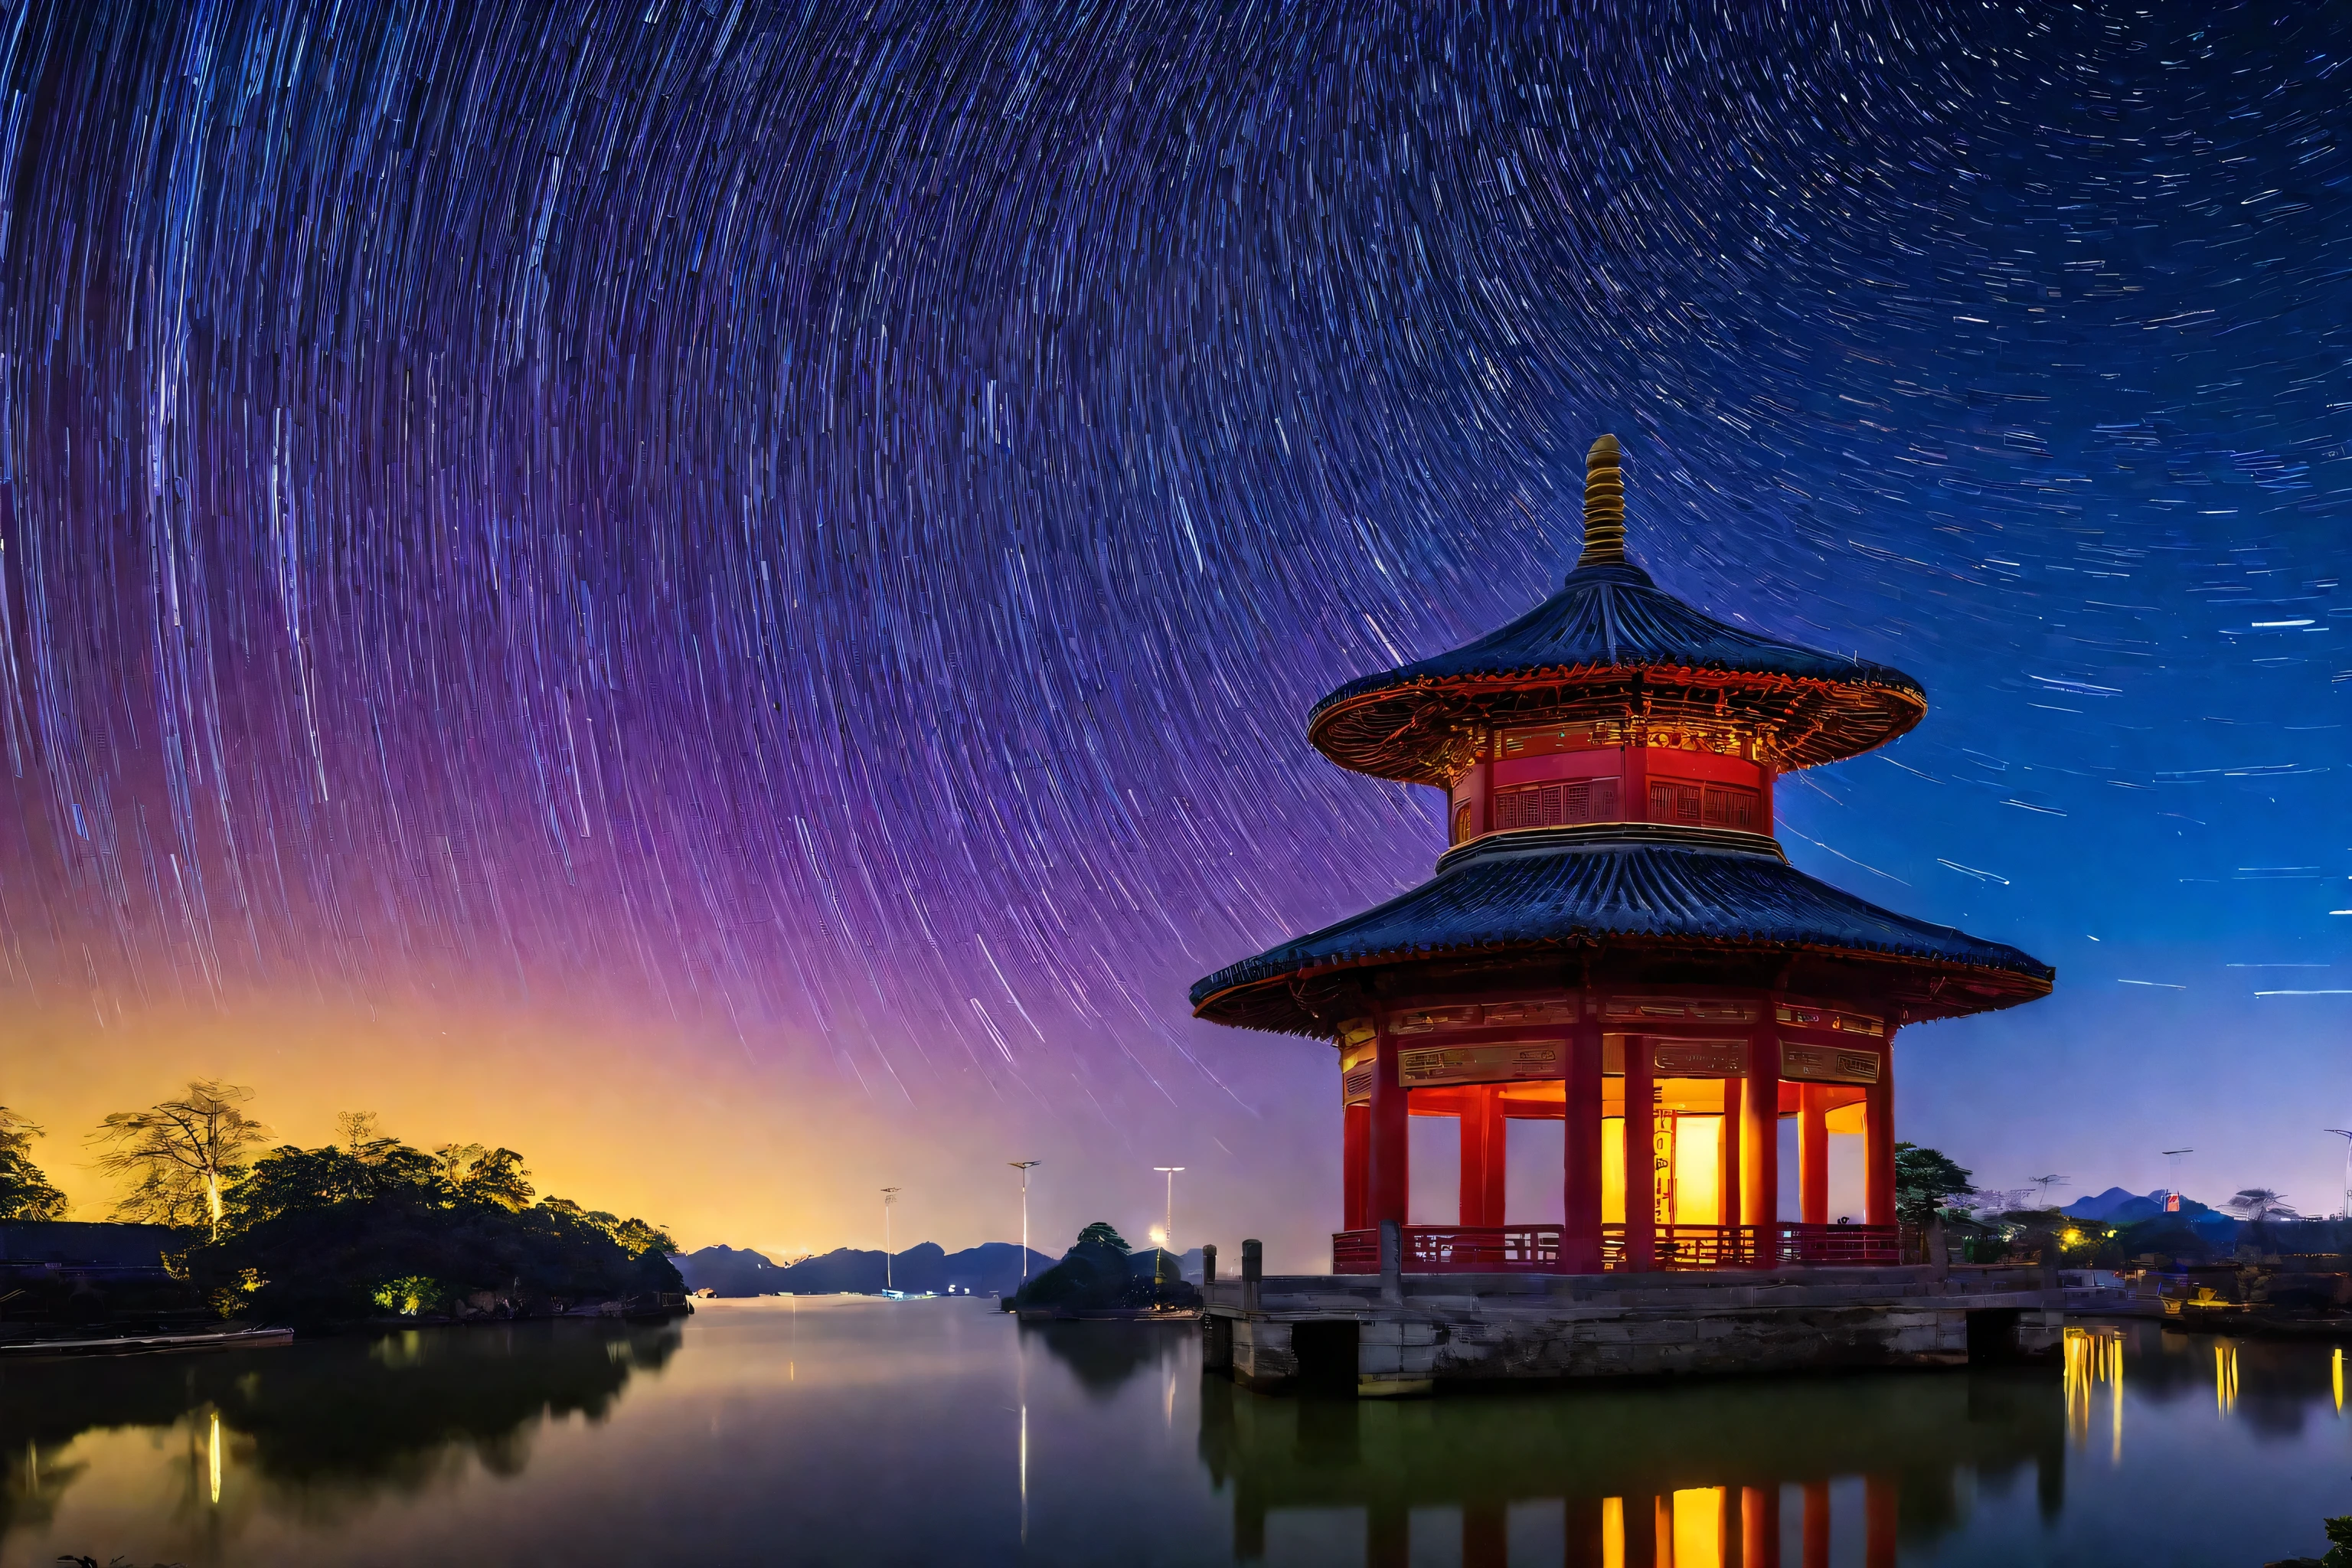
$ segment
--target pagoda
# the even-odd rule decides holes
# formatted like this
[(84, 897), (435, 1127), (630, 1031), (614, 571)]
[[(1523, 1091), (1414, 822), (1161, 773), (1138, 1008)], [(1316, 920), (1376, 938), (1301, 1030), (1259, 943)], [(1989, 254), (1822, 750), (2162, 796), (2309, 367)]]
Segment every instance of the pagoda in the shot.
[[(1604, 435), (1588, 453), (1583, 554), (1557, 594), (1508, 626), (1465, 647), (1341, 686), (1311, 710), (1309, 740), (1330, 761), (1360, 773), (1445, 791), (1449, 844), (1429, 880), (1387, 903), (1219, 971), (1192, 987), (1198, 1017), (1333, 1041), (1344, 1132), (1344, 1226), (1332, 1239), (1335, 1273), (1377, 1271), (1382, 1223), (1399, 1226), (1407, 1271), (1598, 1273), (1901, 1262), (1895, 1199), (1894, 1041), (1904, 1026), (2000, 1009), (2048, 994), (2053, 970), (2017, 949), (1885, 910), (1792, 868), (1774, 835), (1774, 786), (1782, 774), (1864, 754), (1913, 729), (1927, 710), (1920, 683), (1895, 668), (1809, 649), (1724, 623), (1664, 593), (1627, 556), (1619, 442)], [(1562, 1121), (1562, 1224), (1514, 1223), (1505, 1212), (1505, 1147), (1513, 1122)], [(1460, 1120), (1459, 1224), (1410, 1226), (1409, 1117)], [(1860, 1134), (1864, 1212), (1832, 1218), (1830, 1137)], [(1796, 1120), (1800, 1215), (1780, 1214), (1781, 1119)]]

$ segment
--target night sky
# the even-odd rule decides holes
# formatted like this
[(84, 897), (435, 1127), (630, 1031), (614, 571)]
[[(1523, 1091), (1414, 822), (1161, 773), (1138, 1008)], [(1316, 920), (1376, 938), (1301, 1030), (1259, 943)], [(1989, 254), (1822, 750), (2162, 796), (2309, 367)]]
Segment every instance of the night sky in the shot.
[(2339, 585), (2352, 508), (2352, 43), (2326, 5), (1840, 4), (1543, 7), (613, 4), (65, 4), (0, 19), (0, 568), (7, 808), (0, 816), (0, 1100), (51, 1128), (37, 1152), (91, 1218), (105, 1206), (79, 1131), (199, 1072), (251, 1082), (279, 1135), (320, 1142), (338, 1109), (377, 1108), (394, 1132), (522, 1148), (545, 1187), (772, 1251), (878, 1242), (878, 1187), (903, 1185), (896, 1237), (960, 1245), (1015, 1231), (1012, 1158), (1034, 1157), (1039, 1244), (1106, 1216), (1135, 1236), (1160, 1215), (1160, 1164), (1181, 1163), (1179, 1243), (1265, 1235), (1277, 1263), (1314, 1265), (1338, 1214), (1338, 1095), (1328, 1047), (1192, 1023), (1192, 979), (1424, 879), (1444, 838), (1435, 794), (1346, 774), (1305, 745), (1306, 708), (1342, 680), (1467, 641), (1547, 595), (1578, 552), (1583, 451), (1605, 429), (1625, 441), (1632, 552), (1670, 592), (1776, 635), (1897, 665), (1927, 684), (1929, 718), (1892, 749), (1783, 783), (1781, 838), (1799, 867), (1878, 903), (2019, 945), (2059, 969), (2051, 1001), (1904, 1036), (1898, 1126), (2002, 1185), (2158, 1186), (2173, 1147), (2195, 1196), (2260, 1183), (2333, 1210), (2352, 1111), (2351, 596)]

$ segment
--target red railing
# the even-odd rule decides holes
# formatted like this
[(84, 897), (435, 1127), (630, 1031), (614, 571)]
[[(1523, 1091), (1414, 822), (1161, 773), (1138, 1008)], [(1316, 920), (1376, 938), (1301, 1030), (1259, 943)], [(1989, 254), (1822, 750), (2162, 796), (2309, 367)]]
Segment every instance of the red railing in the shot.
[[(1803, 1266), (1893, 1266), (1902, 1261), (1897, 1226), (1815, 1225), (1780, 1221), (1770, 1226), (1726, 1226), (1662, 1225), (1654, 1227), (1655, 1268), (1662, 1269), (1707, 1269)], [(1603, 1226), (1603, 1268), (1612, 1271), (1625, 1269), (1622, 1225)]]
[(1779, 1259), (1780, 1263), (1832, 1266), (1893, 1266), (1903, 1262), (1899, 1226), (1892, 1226), (1843, 1225), (1810, 1225), (1784, 1222), (1776, 1227), (1779, 1233)]
[[(1762, 1226), (1743, 1226), (1662, 1225), (1654, 1227), (1654, 1268), (1661, 1269), (1710, 1269), (1755, 1268), (1762, 1265), (1758, 1244)], [(1602, 1228), (1602, 1267), (1605, 1271), (1621, 1271), (1629, 1268), (1624, 1256), (1624, 1226), (1605, 1224)]]
[[(1654, 1268), (1664, 1270), (1765, 1268), (1796, 1266), (1892, 1266), (1903, 1258), (1896, 1226), (1813, 1225), (1782, 1221), (1770, 1226), (1658, 1226), (1654, 1231)], [(1404, 1272), (1559, 1272), (1561, 1227), (1555, 1225), (1491, 1226), (1406, 1226), (1402, 1230)], [(1333, 1234), (1333, 1272), (1340, 1274), (1370, 1274), (1379, 1272), (1379, 1231), (1367, 1229)], [(1626, 1270), (1623, 1226), (1602, 1226), (1602, 1269), (1612, 1272)]]
[[(1403, 1271), (1416, 1273), (1470, 1272), (1557, 1272), (1561, 1226), (1555, 1225), (1486, 1226), (1410, 1226), (1402, 1228)], [(1378, 1229), (1368, 1229), (1333, 1234), (1333, 1272), (1347, 1274), (1378, 1273), (1380, 1266)]]

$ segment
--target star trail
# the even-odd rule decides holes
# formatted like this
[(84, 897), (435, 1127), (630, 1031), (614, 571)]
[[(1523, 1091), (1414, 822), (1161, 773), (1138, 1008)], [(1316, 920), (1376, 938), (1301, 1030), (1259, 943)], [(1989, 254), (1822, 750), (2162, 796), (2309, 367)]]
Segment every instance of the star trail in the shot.
[[(1436, 794), (1343, 773), (1307, 748), (1305, 710), (1342, 681), (1470, 640), (1540, 600), (1576, 558), (1584, 447), (1604, 428), (1625, 441), (1630, 549), (1671, 593), (1774, 635), (1904, 668), (1928, 689), (1928, 720), (1891, 749), (1783, 784), (1784, 843), (1814, 875), (2049, 958), (2061, 992), (2040, 1008), (1906, 1036), (1904, 1121), (2002, 1182), (2050, 1159), (2144, 1190), (2168, 1140), (2213, 1151), (2204, 1185), (2332, 1185), (2320, 1122), (2342, 1116), (2352, 835), (2342, 809), (2352, 605), (2339, 584), (2352, 506), (2352, 47), (2321, 7), (1852, 3), (1547, 6), (314, 4), (29, 5), (1, 19), (0, 712), (11, 806), (0, 818), (0, 993), (95, 1075), (156, 1017), (235, 1021), (260, 1005), (593, 1017), (681, 1075), (773, 1072), (863, 1097), (919, 1140), (965, 1116), (1070, 1123), (1106, 1161), (1223, 1163), (1297, 1184), (1306, 1237), (1337, 1202), (1328, 1052), (1192, 1022), (1192, 979), (1419, 881), (1443, 842)], [(1996, 1084), (2011, 1110), (1985, 1128), (1958, 1092)]]

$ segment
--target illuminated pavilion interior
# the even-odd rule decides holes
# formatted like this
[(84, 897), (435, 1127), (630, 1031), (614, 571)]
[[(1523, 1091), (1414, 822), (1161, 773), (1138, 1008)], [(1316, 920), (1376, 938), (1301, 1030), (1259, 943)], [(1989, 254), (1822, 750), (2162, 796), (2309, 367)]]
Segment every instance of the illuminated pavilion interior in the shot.
[[(1627, 556), (1619, 444), (1604, 435), (1588, 455), (1585, 551), (1560, 591), (1518, 620), (1464, 647), (1342, 686), (1313, 709), (1308, 734), (1324, 756), (1355, 772), (1445, 790), (1450, 841), (1430, 880), (1385, 904), (1222, 970), (1192, 987), (1198, 1016), (1334, 1041), (1344, 1124), (1344, 1228), (1333, 1237), (1335, 1272), (1374, 1271), (1382, 1221), (1403, 1226), (1404, 1267), (1413, 1271), (1605, 1271), (1899, 1262), (1895, 1196), (1894, 1040), (1902, 1026), (2006, 1007), (2049, 994), (2053, 971), (2019, 950), (1879, 909), (1790, 867), (1771, 830), (1778, 777), (1864, 753), (1908, 731), (1927, 711), (1922, 687), (1900, 670), (1784, 643), (1719, 621), (1662, 592)], [(1563, 1121), (1562, 1224), (1518, 1224), (1504, 1212), (1505, 1149), (1515, 1121)], [(1409, 1117), (1454, 1117), (1460, 1121), (1459, 1224), (1409, 1226)], [(1861, 1137), (1866, 1198), (1861, 1224), (1832, 1223), (1829, 1138)], [(1780, 1214), (1781, 1119), (1798, 1123), (1800, 1214)]]

